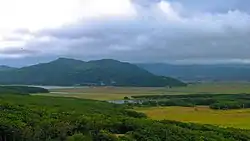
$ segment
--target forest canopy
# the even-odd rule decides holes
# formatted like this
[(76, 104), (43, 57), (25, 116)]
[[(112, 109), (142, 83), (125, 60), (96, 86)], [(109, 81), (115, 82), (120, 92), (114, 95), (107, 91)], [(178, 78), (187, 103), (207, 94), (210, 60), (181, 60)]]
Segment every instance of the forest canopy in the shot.
[(250, 131), (246, 130), (226, 128), (220, 128), (216, 126), (185, 123), (169, 121), (156, 121), (148, 119), (144, 114), (135, 112), (124, 107), (124, 105), (118, 105), (105, 102), (90, 100), (84, 100), (72, 98), (47, 97), (41, 96), (18, 95), (0, 95), (0, 107), (1, 111), (0, 122), (0, 140), (14, 141), (43, 141), (47, 140), (54, 141), (75, 141), (79, 140), (94, 141), (132, 141), (136, 140), (141, 141), (193, 141), (245, 141), (250, 140)]

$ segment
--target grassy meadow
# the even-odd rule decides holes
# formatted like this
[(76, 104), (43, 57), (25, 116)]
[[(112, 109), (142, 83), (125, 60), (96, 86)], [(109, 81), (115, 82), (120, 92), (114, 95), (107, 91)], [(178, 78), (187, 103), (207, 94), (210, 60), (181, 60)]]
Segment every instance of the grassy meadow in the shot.
[(213, 110), (208, 107), (202, 106), (198, 107), (160, 107), (140, 108), (136, 108), (135, 110), (139, 112), (145, 113), (148, 117), (157, 120), (164, 120), (164, 119), (184, 122), (188, 122), (206, 124), (210, 124), (217, 125), (223, 127), (232, 127), (237, 128), (250, 129), (250, 121), (249, 123), (250, 115), (250, 109), (227, 110)]
[(130, 87), (80, 87), (78, 88), (74, 88), (50, 89), (51, 93), (47, 94), (40, 94), (42, 95), (51, 96), (70, 97), (81, 98), (85, 99), (104, 100), (117, 100), (122, 99), (125, 97), (129, 97), (139, 95), (153, 95), (157, 94), (162, 93), (167, 90), (165, 89), (167, 88), (150, 88)]
[(82, 87), (70, 88), (50, 89), (51, 93), (47, 94), (41, 94), (43, 95), (52, 96), (73, 97), (86, 99), (103, 100), (117, 100), (122, 99), (127, 96), (128, 97), (142, 95), (161, 95), (188, 94), (195, 94), (199, 93), (204, 94), (210, 93), (217, 94), (233, 94), (246, 93), (250, 93), (250, 83), (243, 83), (238, 82), (240, 83), (212, 83), (194, 84), (190, 84), (190, 85), (186, 87), (182, 87), (170, 88), (172, 89), (162, 87), (158, 88), (152, 87)]

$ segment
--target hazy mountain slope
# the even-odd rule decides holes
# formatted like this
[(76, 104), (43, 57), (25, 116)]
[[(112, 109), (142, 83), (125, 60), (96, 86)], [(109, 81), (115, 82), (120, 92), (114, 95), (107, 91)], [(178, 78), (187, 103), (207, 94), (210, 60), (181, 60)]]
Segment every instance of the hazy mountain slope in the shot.
[(163, 64), (157, 63), (159, 64), (136, 64), (140, 67), (145, 69), (154, 74), (159, 75), (167, 76), (189, 81), (224, 81), (250, 81), (250, 65), (236, 64), (235, 65), (231, 64), (211, 65), (175, 65)]
[(7, 71), (0, 73), (0, 84), (21, 84), (44, 85), (104, 85), (127, 86), (142, 86), (140, 87), (149, 86), (153, 87), (166, 86), (176, 86), (185, 85), (185, 84), (175, 79), (166, 77), (157, 76), (135, 65), (114, 60), (108, 59), (99, 60), (86, 62), (78, 60), (64, 58), (60, 58), (56, 60), (48, 63), (39, 64), (35, 65)]
[(0, 65), (0, 71), (4, 71), (8, 70), (15, 69), (15, 68), (4, 65)]

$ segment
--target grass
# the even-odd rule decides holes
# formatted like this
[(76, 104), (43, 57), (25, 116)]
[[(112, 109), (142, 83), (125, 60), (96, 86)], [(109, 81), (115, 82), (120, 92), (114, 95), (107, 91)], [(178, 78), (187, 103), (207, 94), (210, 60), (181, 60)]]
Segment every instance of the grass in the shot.
[(209, 93), (231, 94), (248, 93), (250, 93), (250, 83), (243, 83), (237, 82), (239, 83), (214, 83), (194, 84), (187, 86), (189, 87), (184, 87), (172, 88), (170, 89), (162, 87), (163, 88), (157, 88), (149, 87), (145, 88), (133, 87), (88, 87), (70, 88), (52, 89), (50, 94), (43, 94), (41, 95), (53, 96), (72, 97), (88, 99), (101, 100), (115, 100), (122, 99), (127, 96), (128, 97), (134, 96), (137, 95), (150, 95), (169, 94), (173, 95), (174, 94), (191, 94), (204, 93), (202, 94)]
[(137, 95), (150, 95), (161, 94), (167, 91), (167, 88), (155, 88), (147, 87), (149, 88), (131, 87), (86, 87), (82, 88), (73, 88), (59, 89), (55, 89), (51, 90), (51, 93), (47, 94), (42, 94), (40, 95), (55, 96), (72, 97), (88, 99), (101, 100), (115, 100), (122, 99), (125, 97), (129, 97)]
[(205, 124), (210, 124), (217, 125), (223, 127), (232, 127), (237, 128), (250, 129), (250, 121), (249, 123), (250, 115), (250, 109), (229, 110), (221, 111), (223, 110), (213, 110), (207, 107), (203, 107), (201, 106), (196, 108), (192, 107), (162, 107), (142, 108), (137, 108), (135, 109), (136, 111), (145, 113), (148, 117), (157, 120), (164, 120), (162, 119), (180, 121), (185, 122), (189, 122)]
[(223, 82), (219, 83), (220, 82), (216, 83), (210, 83), (194, 84), (190, 85), (187, 87), (173, 88), (172, 91), (174, 92), (197, 93), (210, 93), (219, 94), (217, 93), (226, 94), (233, 94), (246, 93), (250, 93), (250, 83), (248, 82)]

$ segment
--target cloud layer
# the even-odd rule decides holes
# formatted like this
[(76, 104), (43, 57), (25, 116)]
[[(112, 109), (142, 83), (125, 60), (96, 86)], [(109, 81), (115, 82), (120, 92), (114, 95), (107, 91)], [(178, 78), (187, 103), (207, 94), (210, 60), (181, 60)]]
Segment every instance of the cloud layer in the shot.
[(244, 0), (206, 0), (202, 1), (196, 0), (118, 0), (90, 0), (87, 0), (74, 9), (77, 13), (73, 13), (76, 18), (55, 27), (43, 27), (32, 30), (28, 28), (14, 28), (8, 32), (0, 31), (0, 58), (4, 59), (21, 60), (30, 60), (30, 58), (34, 58), (46, 61), (48, 58), (65, 57), (70, 57), (87, 60), (93, 59), (110, 58), (134, 62), (161, 62), (184, 63), (242, 63), (249, 62), (250, 58), (250, 12), (246, 6), (250, 3)]

